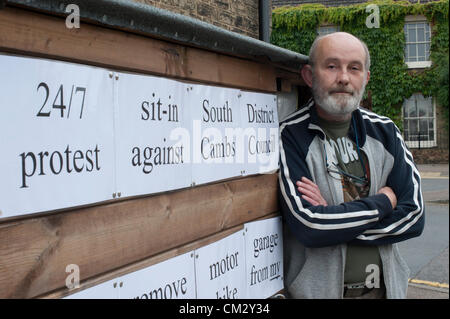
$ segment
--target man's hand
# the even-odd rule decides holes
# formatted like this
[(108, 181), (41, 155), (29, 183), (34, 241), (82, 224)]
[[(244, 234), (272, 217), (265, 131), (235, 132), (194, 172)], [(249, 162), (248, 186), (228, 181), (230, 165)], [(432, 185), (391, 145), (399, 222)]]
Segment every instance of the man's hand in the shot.
[[(327, 202), (323, 198), (317, 185), (307, 178), (302, 176), (301, 181), (296, 182), (297, 187), (299, 192), (302, 193), (302, 198), (309, 202), (311, 205), (316, 206), (320, 205), (327, 206)], [(378, 194), (385, 194), (390, 201), (393, 209), (397, 206), (397, 198), (392, 188), (386, 186), (381, 188), (378, 192)]]
[(302, 177), (301, 180), (296, 182), (297, 188), (298, 186), (298, 191), (303, 194), (302, 197), (304, 199), (314, 206), (322, 205), (327, 207), (327, 203), (323, 198), (317, 185), (305, 177)]
[(378, 192), (378, 194), (385, 194), (389, 199), (391, 203), (393, 209), (396, 207), (397, 203), (397, 198), (391, 187), (386, 186), (384, 187), (382, 187)]

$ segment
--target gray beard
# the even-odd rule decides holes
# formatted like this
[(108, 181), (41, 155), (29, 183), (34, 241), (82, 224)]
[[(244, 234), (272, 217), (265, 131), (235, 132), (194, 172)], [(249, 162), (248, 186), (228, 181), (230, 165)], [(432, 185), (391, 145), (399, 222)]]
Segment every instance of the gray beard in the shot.
[(337, 116), (345, 116), (350, 114), (358, 108), (362, 99), (365, 89), (365, 83), (359, 91), (353, 91), (351, 96), (336, 96), (322, 89), (316, 80), (313, 77), (312, 93), (315, 101), (323, 110), (332, 115)]

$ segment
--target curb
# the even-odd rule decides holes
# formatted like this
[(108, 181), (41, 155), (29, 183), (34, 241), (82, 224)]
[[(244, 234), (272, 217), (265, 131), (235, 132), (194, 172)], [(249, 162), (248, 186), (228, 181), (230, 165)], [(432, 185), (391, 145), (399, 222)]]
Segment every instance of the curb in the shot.
[(447, 205), (449, 204), (449, 200), (448, 199), (446, 200), (425, 200), (426, 203), (436, 204), (440, 204)]
[(433, 282), (424, 280), (416, 279), (409, 279), (408, 282), (411, 285), (424, 288), (427, 287), (433, 289), (443, 289), (448, 293), (449, 288), (449, 284), (445, 283)]
[(444, 288), (434, 287), (423, 284), (421, 284), (409, 283), (408, 286), (409, 287), (417, 288), (436, 292), (449, 294), (449, 288)]

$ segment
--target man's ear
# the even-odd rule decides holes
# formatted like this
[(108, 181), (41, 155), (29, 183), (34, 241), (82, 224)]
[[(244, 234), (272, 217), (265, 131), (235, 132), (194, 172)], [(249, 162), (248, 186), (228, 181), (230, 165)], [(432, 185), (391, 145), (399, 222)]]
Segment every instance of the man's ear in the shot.
[(368, 71), (367, 73), (366, 86), (368, 84), (370, 77), (370, 71)]
[(305, 64), (302, 68), (300, 72), (301, 72), (302, 77), (306, 84), (310, 87), (312, 87), (312, 69), (311, 65), (307, 64)]

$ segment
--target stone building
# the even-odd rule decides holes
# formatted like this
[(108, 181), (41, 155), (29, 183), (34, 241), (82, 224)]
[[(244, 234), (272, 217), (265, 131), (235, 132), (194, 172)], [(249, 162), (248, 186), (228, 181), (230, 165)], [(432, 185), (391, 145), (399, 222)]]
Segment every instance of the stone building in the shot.
[(239, 0), (135, 0), (133, 1), (144, 3), (176, 13), (195, 18), (233, 32), (249, 36), (255, 38), (259, 38), (259, 3), (262, 1), (256, 0), (241, 1)]
[[(414, 155), (417, 163), (448, 163), (448, 118), (445, 117), (445, 111), (443, 107), (437, 103), (435, 97), (424, 97), (421, 92), (416, 92), (409, 98), (404, 100), (402, 107), (403, 127), (403, 133), (406, 143)], [(422, 72), (431, 66), (430, 50), (432, 33), (432, 28), (435, 21), (427, 21), (426, 16), (406, 16), (404, 29), (406, 46), (404, 59), (410, 74)], [(369, 1), (347, 0), (272, 0), (272, 8), (284, 6), (296, 6), (304, 4), (322, 4), (327, 7), (346, 6), (368, 2)], [(340, 29), (338, 25), (326, 25), (318, 27), (317, 34), (325, 34), (337, 31)], [(426, 3), (438, 0), (410, 0), (411, 3)], [(370, 96), (368, 100), (362, 101), (365, 107), (371, 108)]]

